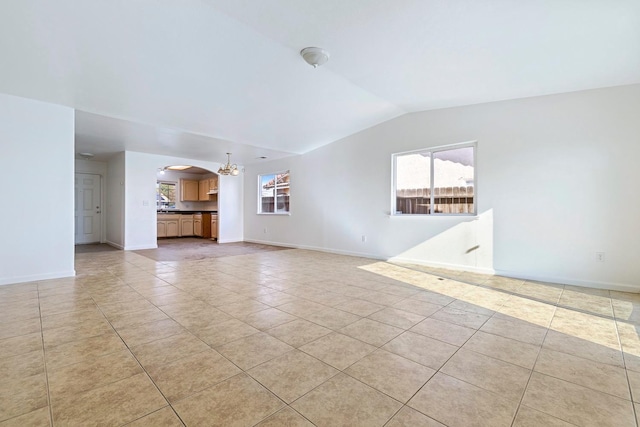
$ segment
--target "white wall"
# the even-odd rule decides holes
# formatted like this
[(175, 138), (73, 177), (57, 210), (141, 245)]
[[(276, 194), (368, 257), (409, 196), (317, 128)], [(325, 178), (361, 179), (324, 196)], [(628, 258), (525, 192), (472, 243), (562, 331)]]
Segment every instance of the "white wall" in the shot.
[[(128, 151), (124, 153), (125, 159), (125, 177), (124, 249), (131, 250), (153, 248), (157, 247), (157, 216), (155, 200), (155, 188), (158, 169), (165, 166), (179, 164), (196, 166), (209, 170), (217, 170), (222, 161), (207, 162), (198, 160)], [(242, 241), (242, 232), (243, 218), (236, 216), (242, 213), (242, 196), (233, 194), (237, 191), (242, 191), (242, 179), (238, 177), (223, 177), (229, 179), (220, 179), (218, 199), (220, 242), (232, 240), (222, 240), (222, 236), (233, 236)], [(221, 214), (228, 211), (229, 215)]]
[[(245, 240), (271, 243), (483, 271), (491, 271), (510, 276), (602, 287), (640, 291), (640, 250), (635, 241), (640, 234), (640, 199), (635, 188), (640, 180), (640, 85), (627, 86), (408, 114), (301, 156), (248, 166), (245, 176)], [(478, 140), (477, 159), (478, 179), (477, 186), (479, 215), (475, 217), (391, 217), (391, 153), (474, 140)], [(257, 216), (257, 174), (291, 169), (291, 216)], [(596, 251), (605, 252), (605, 263), (595, 261)]]
[(124, 250), (125, 242), (124, 238), (125, 234), (124, 224), (125, 206), (125, 157), (124, 152), (115, 155), (107, 162), (106, 196), (106, 242), (111, 245)]
[[(2, 161), (0, 180), (3, 184), (3, 206), (0, 210), (0, 223), (3, 227), (0, 249), (0, 285), (44, 279), (74, 276), (74, 110), (66, 107), (0, 94), (0, 150)], [(40, 173), (24, 173), (27, 168)]]
[[(243, 241), (244, 209), (244, 185), (243, 172), (238, 176), (219, 176), (218, 213), (218, 242), (223, 243)], [(240, 166), (238, 168), (242, 171), (244, 167)]]

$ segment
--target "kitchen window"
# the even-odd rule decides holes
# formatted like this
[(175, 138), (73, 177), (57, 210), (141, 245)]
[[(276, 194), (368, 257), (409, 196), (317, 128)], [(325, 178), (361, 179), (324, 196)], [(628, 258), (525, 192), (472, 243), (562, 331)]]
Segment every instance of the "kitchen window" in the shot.
[(289, 214), (290, 187), (290, 177), (289, 170), (284, 172), (275, 173), (258, 176), (258, 214)]
[(476, 178), (475, 158), (476, 146), (475, 142), (393, 154), (393, 183), (392, 212), (396, 215), (475, 215), (477, 206), (475, 186)]
[(157, 210), (175, 209), (176, 200), (176, 183), (168, 182), (157, 182), (156, 187), (156, 192)]

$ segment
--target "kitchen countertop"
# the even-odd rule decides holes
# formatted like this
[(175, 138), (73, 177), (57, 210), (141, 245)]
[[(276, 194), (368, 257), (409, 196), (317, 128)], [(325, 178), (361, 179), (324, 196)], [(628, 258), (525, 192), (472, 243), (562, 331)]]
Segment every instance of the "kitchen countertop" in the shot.
[(192, 214), (205, 213), (218, 214), (217, 210), (171, 210), (169, 211), (157, 211), (157, 214)]

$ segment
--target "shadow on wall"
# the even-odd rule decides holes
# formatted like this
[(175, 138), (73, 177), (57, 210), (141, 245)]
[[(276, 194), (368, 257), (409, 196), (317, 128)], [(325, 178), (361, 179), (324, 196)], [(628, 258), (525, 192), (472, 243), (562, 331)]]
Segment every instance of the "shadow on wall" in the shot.
[[(464, 221), (452, 226), (425, 240), (388, 258), (389, 262), (399, 262), (431, 265), (443, 267), (462, 267), (474, 271), (480, 271), (486, 273), (493, 273), (493, 210), (489, 209), (476, 217), (464, 218)], [(433, 221), (439, 221), (444, 218), (433, 218)]]

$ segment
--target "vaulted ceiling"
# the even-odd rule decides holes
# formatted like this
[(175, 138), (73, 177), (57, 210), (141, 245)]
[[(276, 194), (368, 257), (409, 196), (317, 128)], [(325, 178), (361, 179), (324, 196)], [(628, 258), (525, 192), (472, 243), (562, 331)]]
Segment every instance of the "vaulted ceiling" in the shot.
[[(628, 0), (179, 0), (3, 0), (0, 4), (0, 92), (65, 105), (76, 109), (76, 151), (94, 151), (100, 159), (123, 149), (224, 161), (226, 150), (238, 153), (234, 161), (246, 164), (261, 156), (273, 158), (302, 153), (409, 112), (611, 86), (640, 83), (640, 0)], [(301, 59), (299, 51), (306, 46), (321, 46), (332, 54), (327, 64), (315, 70)]]

